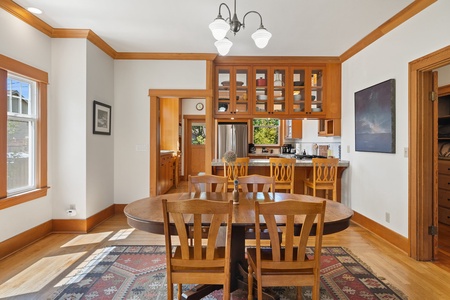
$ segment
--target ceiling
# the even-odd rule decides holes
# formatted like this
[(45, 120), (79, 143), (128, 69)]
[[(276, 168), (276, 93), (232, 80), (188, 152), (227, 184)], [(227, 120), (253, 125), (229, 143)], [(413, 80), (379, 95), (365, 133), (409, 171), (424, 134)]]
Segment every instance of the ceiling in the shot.
[[(90, 29), (108, 44), (117, 52), (182, 53), (217, 53), (214, 43), (214, 39), (208, 27), (218, 14), (220, 0), (166, 0), (160, 1), (138, 0), (15, 0), (13, 1), (24, 8), (31, 6), (42, 10), (43, 14), (36, 16), (54, 28), (73, 29)], [(250, 36), (259, 26), (259, 17), (255, 14), (251, 14), (246, 17), (246, 28), (240, 30), (235, 37), (229, 32), (227, 36), (234, 44), (228, 55), (233, 56), (339, 56), (375, 29), (411, 3), (413, 0), (276, 0), (237, 0), (236, 12), (241, 22), (246, 11), (255, 10), (262, 15), (264, 26), (274, 35), (265, 49), (257, 48)], [(233, 0), (222, 0), (228, 5), (233, 13)], [(227, 9), (222, 9), (222, 17), (228, 17)]]

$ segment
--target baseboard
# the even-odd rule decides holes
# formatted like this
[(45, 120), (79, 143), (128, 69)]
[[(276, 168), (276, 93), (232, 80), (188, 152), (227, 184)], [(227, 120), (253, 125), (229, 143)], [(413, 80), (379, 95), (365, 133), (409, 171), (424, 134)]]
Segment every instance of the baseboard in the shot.
[(116, 205), (112, 205), (85, 220), (83, 219), (56, 219), (50, 220), (0, 243), (0, 260), (25, 247), (52, 233), (87, 233), (100, 223), (113, 216), (117, 212), (115, 211), (123, 212), (123, 208), (127, 205), (118, 204), (116, 209)]
[(28, 230), (17, 235), (4, 241), (0, 242), (0, 260), (25, 247), (48, 235), (48, 234), (52, 233), (52, 219), (46, 222)]
[(355, 211), (354, 210), (354, 214), (352, 218), (352, 221), (372, 232), (388, 242), (392, 244), (409, 255), (410, 249), (409, 239), (391, 230)]

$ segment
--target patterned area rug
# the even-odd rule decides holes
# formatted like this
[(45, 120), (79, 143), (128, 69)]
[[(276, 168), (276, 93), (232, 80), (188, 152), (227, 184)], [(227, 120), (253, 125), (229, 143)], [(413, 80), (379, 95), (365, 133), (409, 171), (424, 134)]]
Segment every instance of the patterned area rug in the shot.
[[(111, 246), (102, 249), (83, 262), (57, 285), (57, 290), (52, 292), (46, 299), (87, 299), (91, 300), (124, 299), (166, 299), (165, 246)], [(400, 291), (390, 286), (381, 279), (377, 277), (357, 258), (341, 247), (323, 247), (321, 262), (321, 299), (407, 299)], [(296, 288), (292, 287), (271, 288), (270, 292), (283, 300), (296, 298)], [(217, 290), (202, 299), (215, 300), (222, 299), (222, 290)], [(238, 290), (233, 292), (232, 299), (247, 299), (246, 291)], [(307, 287), (302, 289), (304, 299), (311, 299), (311, 289)], [(176, 286), (173, 292), (176, 296)], [(182, 287), (188, 289), (189, 285)]]

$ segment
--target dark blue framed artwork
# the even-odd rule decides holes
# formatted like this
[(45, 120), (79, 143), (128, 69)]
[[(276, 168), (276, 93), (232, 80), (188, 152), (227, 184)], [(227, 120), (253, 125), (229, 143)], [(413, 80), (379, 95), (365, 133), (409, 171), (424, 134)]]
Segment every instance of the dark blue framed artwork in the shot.
[(365, 152), (395, 153), (395, 79), (390, 79), (362, 90), (355, 93), (355, 150)]

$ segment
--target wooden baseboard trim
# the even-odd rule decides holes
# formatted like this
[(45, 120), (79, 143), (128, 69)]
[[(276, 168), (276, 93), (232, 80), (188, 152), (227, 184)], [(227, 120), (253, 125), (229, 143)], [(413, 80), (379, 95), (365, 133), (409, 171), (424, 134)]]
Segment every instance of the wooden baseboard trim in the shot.
[(128, 205), (126, 204), (116, 204), (114, 205), (115, 213), (118, 214), (123, 214), (124, 208)]
[(112, 205), (85, 220), (81, 219), (56, 219), (50, 220), (0, 243), (0, 260), (39, 240), (51, 233), (87, 233), (102, 222), (111, 217), (117, 212), (122, 213), (125, 206), (125, 204), (119, 204), (117, 205)]
[(354, 214), (352, 218), (352, 221), (372, 232), (388, 242), (392, 244), (409, 255), (410, 251), (409, 239), (391, 230), (355, 211), (354, 210)]
[(31, 244), (44, 237), (51, 233), (52, 233), (52, 219), (46, 222), (28, 230), (17, 235), (4, 241), (0, 242), (0, 260)]

